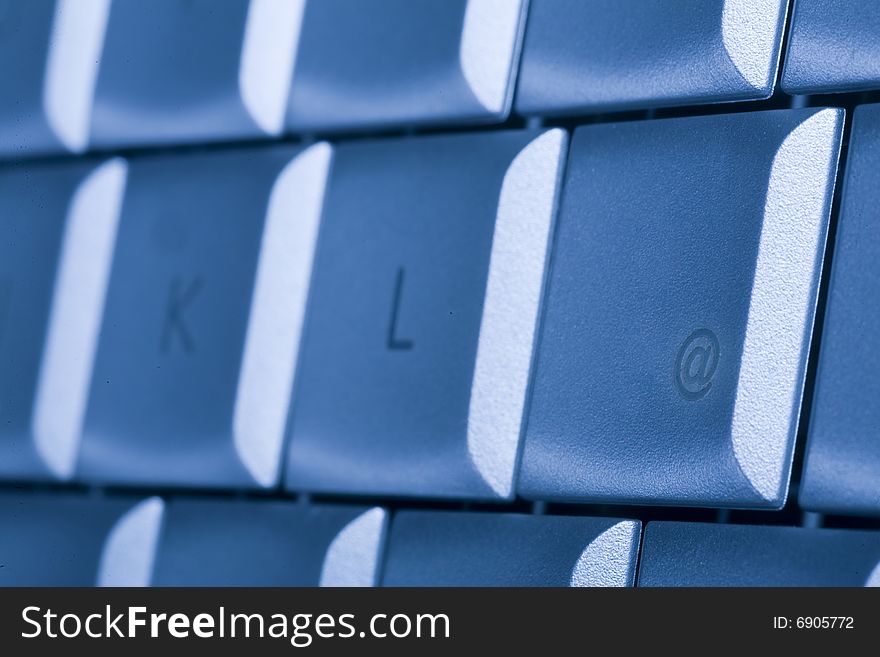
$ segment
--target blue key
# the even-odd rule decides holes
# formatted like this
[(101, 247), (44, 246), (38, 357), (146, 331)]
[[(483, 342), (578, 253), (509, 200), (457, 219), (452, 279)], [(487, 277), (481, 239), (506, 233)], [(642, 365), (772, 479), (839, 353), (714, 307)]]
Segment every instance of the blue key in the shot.
[(880, 305), (880, 263), (877, 256), (880, 251), (880, 226), (876, 209), (880, 203), (880, 108), (879, 104), (858, 107), (854, 115), (845, 186), (843, 192), (824, 329), (821, 344), (805, 465), (799, 501), (806, 508), (834, 512), (879, 515), (880, 511), (880, 350)]
[(383, 586), (633, 586), (640, 535), (640, 522), (607, 518), (563, 517), (454, 512), (401, 512), (395, 515), (390, 533), (383, 582)]
[(102, 163), (82, 162), (77, 164), (9, 167), (0, 170), (0, 480), (67, 479), (73, 475), (87, 399), (126, 176), (126, 163), (119, 158)]
[(880, 586), (880, 532), (769, 526), (750, 526), (672, 522), (651, 522), (646, 525), (637, 585), (645, 587), (670, 586), (706, 587), (737, 586)]
[(272, 487), (277, 481), (325, 181), (331, 155), (331, 146), (321, 142), (306, 149), (290, 148), (142, 158), (131, 164), (83, 432), (78, 476), (87, 481), (191, 486)]
[(26, 4), (15, 0), (0, 0), (0, 77), (3, 81), (4, 91), (0, 98), (0, 157), (29, 152), (63, 150), (63, 146), (53, 131), (43, 111), (42, 103), (44, 74), (55, 7), (55, 0), (34, 0)]
[(386, 511), (377, 507), (368, 509), (342, 506), (308, 508), (289, 502), (172, 500), (168, 507), (158, 551), (153, 579), (153, 585), (167, 586), (375, 586), (378, 574), (386, 524)]
[(96, 61), (100, 58), (109, 0), (30, 0), (25, 3), (18, 0), (0, 0), (0, 76), (5, 88), (0, 97), (0, 157), (30, 153), (80, 151), (86, 147), (88, 118), (90, 111)]
[(515, 110), (522, 114), (563, 114), (685, 104), (708, 103), (766, 98), (772, 95), (786, 13), (787, 0), (617, 0), (613, 2), (584, 2), (580, 0), (532, 0), (524, 44)]
[(730, 507), (781, 507), (786, 496), (843, 121), (842, 109), (808, 109), (596, 125), (579, 128), (573, 140), (551, 274), (518, 490), (527, 498)]
[(144, 586), (148, 584), (153, 565), (164, 505), (158, 497), (141, 500), (106, 498), (99, 499), (55, 494), (16, 494), (2, 493), (0, 500), (0, 586)]
[(518, 0), (319, 0), (306, 2), (292, 83), (287, 121), (290, 128), (297, 131), (317, 131), (420, 124), (492, 122), (504, 121), (509, 111), (526, 3)]
[(99, 64), (95, 65), (92, 103), (87, 138), (95, 146), (174, 144), (181, 142), (225, 140), (279, 135), (283, 127), (303, 10), (303, 0), (224, 0), (221, 6), (214, 0), (112, 0)]
[(781, 84), (784, 91), (791, 94), (826, 93), (880, 89), (880, 13), (875, 3), (868, 0), (797, 0), (794, 5), (785, 64)]
[(566, 142), (565, 132), (519, 131), (351, 143), (338, 148), (325, 206), (303, 347), (286, 482), (289, 489), (347, 493), (479, 498), (510, 498), (550, 230), (555, 212), (556, 185)]

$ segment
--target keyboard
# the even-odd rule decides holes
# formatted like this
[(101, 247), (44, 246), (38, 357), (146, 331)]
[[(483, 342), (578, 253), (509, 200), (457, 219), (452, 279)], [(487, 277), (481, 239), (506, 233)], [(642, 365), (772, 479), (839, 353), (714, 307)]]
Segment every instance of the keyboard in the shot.
[(0, 586), (880, 586), (880, 9), (874, 3), (833, 0), (224, 0), (0, 0), (0, 449)]

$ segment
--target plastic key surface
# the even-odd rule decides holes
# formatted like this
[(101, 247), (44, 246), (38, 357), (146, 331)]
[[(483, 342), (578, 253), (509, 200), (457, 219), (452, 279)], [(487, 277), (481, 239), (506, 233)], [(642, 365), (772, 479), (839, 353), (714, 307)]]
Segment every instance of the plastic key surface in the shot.
[(880, 110), (880, 104), (857, 107), (854, 117), (826, 309), (809, 431), (804, 473), (798, 502), (806, 508), (830, 512), (880, 515), (880, 356), (880, 259)]
[(794, 527), (729, 525), (674, 522), (649, 522), (645, 529), (638, 579), (638, 586), (680, 586), (703, 587), (742, 586), (880, 586), (880, 532), (830, 529), (807, 529)]
[(787, 0), (617, 0), (613, 2), (584, 2), (580, 0), (531, 0), (516, 98), (516, 111), (521, 114), (563, 114), (767, 98), (772, 95), (785, 19)]
[(92, 162), (58, 165), (23, 165), (0, 168), (0, 479), (23, 480), (69, 479), (74, 473), (115, 239), (127, 168), (122, 158), (99, 163)]
[(105, 32), (100, 57), (92, 61), (93, 93), (88, 96), (89, 111), (86, 121), (77, 127), (81, 140), (97, 147), (128, 145), (157, 145), (276, 136), (282, 133), (303, 10), (303, 0), (152, 0), (104, 0), (107, 10)]
[(32, 0), (26, 3), (15, 0), (0, 0), (0, 77), (3, 81), (4, 90), (0, 97), (0, 157), (19, 156), (23, 154), (65, 150), (64, 145), (54, 130), (50, 117), (46, 114), (43, 101), (50, 46), (56, 8), (56, 0)]
[(377, 579), (384, 541), (387, 513), (379, 507), (365, 508), (342, 506), (305, 508), (294, 503), (266, 501), (234, 501), (171, 500), (161, 535), (152, 584), (163, 586), (375, 586)]
[(186, 486), (270, 487), (277, 481), (325, 181), (331, 158), (331, 146), (321, 142), (304, 150), (288, 147), (263, 150), (148, 157), (131, 162), (82, 440), (78, 477), (87, 481)]
[(97, 499), (74, 495), (1, 493), (0, 501), (0, 586), (144, 586), (149, 583), (164, 506), (159, 498), (140, 500), (107, 498)]
[(69, 151), (80, 153), (88, 147), (88, 130), (98, 65), (101, 55), (111, 0), (0, 0), (0, 77), (4, 84), (4, 91), (0, 98), (0, 158)]
[(640, 535), (640, 522), (607, 518), (562, 517), (456, 512), (405, 512), (395, 514), (391, 528), (383, 579), (383, 586), (597, 586), (616, 587), (633, 586)]
[(556, 190), (567, 134), (556, 129), (346, 143), (338, 148), (324, 210), (299, 372), (301, 382), (294, 408), (286, 485), (291, 489), (344, 493), (479, 498), (510, 498), (549, 236), (555, 211)]
[(541, 337), (537, 349), (535, 378), (518, 491), (530, 499), (730, 507), (781, 507), (786, 496), (843, 122), (842, 109), (808, 109), (598, 125), (578, 128), (573, 139)]
[(880, 11), (872, 0), (797, 0), (793, 4), (793, 11), (781, 87), (789, 94), (828, 93), (880, 89)]
[(511, 101), (526, 3), (518, 0), (312, 0), (306, 2), (291, 88), (287, 124), (294, 131), (322, 131), (404, 125), (501, 122), (507, 117)]

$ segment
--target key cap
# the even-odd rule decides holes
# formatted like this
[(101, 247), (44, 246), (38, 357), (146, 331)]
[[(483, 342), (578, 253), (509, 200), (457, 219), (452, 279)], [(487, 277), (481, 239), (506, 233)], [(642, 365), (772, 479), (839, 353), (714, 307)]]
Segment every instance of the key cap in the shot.
[(356, 0), (321, 0), (306, 3), (290, 95), (287, 123), (294, 131), (318, 131), (419, 124), (493, 122), (504, 121), (509, 111), (525, 4), (519, 0), (377, 0), (367, 3)]
[(798, 0), (794, 4), (785, 65), (781, 82), (782, 89), (790, 94), (825, 93), (880, 89), (880, 13), (873, 2), (848, 2), (844, 0)]
[(377, 506), (369, 509), (343, 506), (309, 508), (286, 502), (223, 502), (192, 500), (175, 500), (170, 503), (158, 553), (153, 584), (164, 586), (375, 586), (387, 522), (385, 511)]
[(803, 507), (830, 512), (880, 515), (880, 410), (876, 401), (880, 398), (880, 339), (876, 330), (880, 322), (880, 264), (877, 260), (880, 238), (876, 210), (880, 197), (880, 104), (859, 106), (855, 112), (831, 275), (824, 329), (821, 342), (804, 472), (799, 501)]
[(107, 8), (110, 0), (30, 0), (26, 3), (15, 0), (0, 0), (0, 77), (4, 84), (4, 92), (0, 96), (0, 157), (17, 156), (27, 153), (62, 152), (66, 150), (79, 151), (85, 147), (82, 135), (88, 113), (90, 90), (93, 86), (92, 63), (100, 51)]
[(55, 0), (35, 0), (26, 4), (12, 0), (0, 0), (0, 77), (4, 84), (4, 92), (0, 96), (0, 156), (20, 155), (20, 153), (58, 150), (62, 147), (48, 122), (42, 106), (42, 91), (46, 59), (54, 12)]
[(685, 104), (708, 103), (766, 98), (772, 95), (787, 6), (786, 0), (680, 0), (672, 3), (661, 0), (619, 0), (615, 2), (583, 2), (579, 0), (532, 0), (524, 44), (515, 110), (522, 114), (566, 114)]
[(541, 338), (518, 491), (527, 498), (730, 507), (781, 507), (786, 497), (821, 264), (841, 136), (843, 110), (810, 108), (580, 127), (573, 140)]
[(401, 512), (395, 515), (390, 534), (383, 580), (385, 586), (633, 586), (640, 534), (640, 523), (636, 521), (602, 518), (536, 516), (514, 514), (447, 512)]
[(67, 479), (73, 474), (86, 402), (126, 175), (126, 163), (119, 158), (99, 164), (88, 162), (63, 165), (6, 167), (0, 170), (0, 480)]
[(338, 148), (324, 212), (299, 376), (301, 382), (293, 415), (286, 485), (293, 490), (348, 493), (480, 498), (510, 497), (546, 253), (566, 135), (559, 129), (387, 140), (347, 144)]
[(148, 584), (163, 511), (163, 502), (155, 497), (137, 501), (124, 498), (89, 498), (64, 494), (34, 494), (0, 493), (0, 586), (144, 586)]
[(112, 0), (94, 95), (89, 140), (98, 147), (167, 144), (275, 136), (282, 132), (304, 0), (224, 0), (221, 9), (215, 0)]
[(807, 529), (794, 527), (729, 525), (676, 522), (649, 522), (646, 527), (639, 570), (638, 586), (689, 586), (693, 587), (728, 586), (880, 586), (880, 532), (831, 529)]
[(305, 150), (289, 148), (146, 158), (133, 161), (122, 215), (81, 446), (78, 477), (88, 481), (154, 485), (270, 487), (276, 483), (325, 179), (332, 151), (321, 142)]

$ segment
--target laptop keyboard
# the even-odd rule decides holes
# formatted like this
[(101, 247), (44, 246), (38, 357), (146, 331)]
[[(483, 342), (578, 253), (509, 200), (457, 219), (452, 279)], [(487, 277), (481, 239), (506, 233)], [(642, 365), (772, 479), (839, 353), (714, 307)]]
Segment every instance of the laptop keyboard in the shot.
[(621, 0), (612, 3), (536, 0), (0, 0), (0, 389), (0, 585), (588, 586), (880, 585), (880, 387), (878, 349), (880, 134), (880, 12), (872, 3), (837, 0)]

